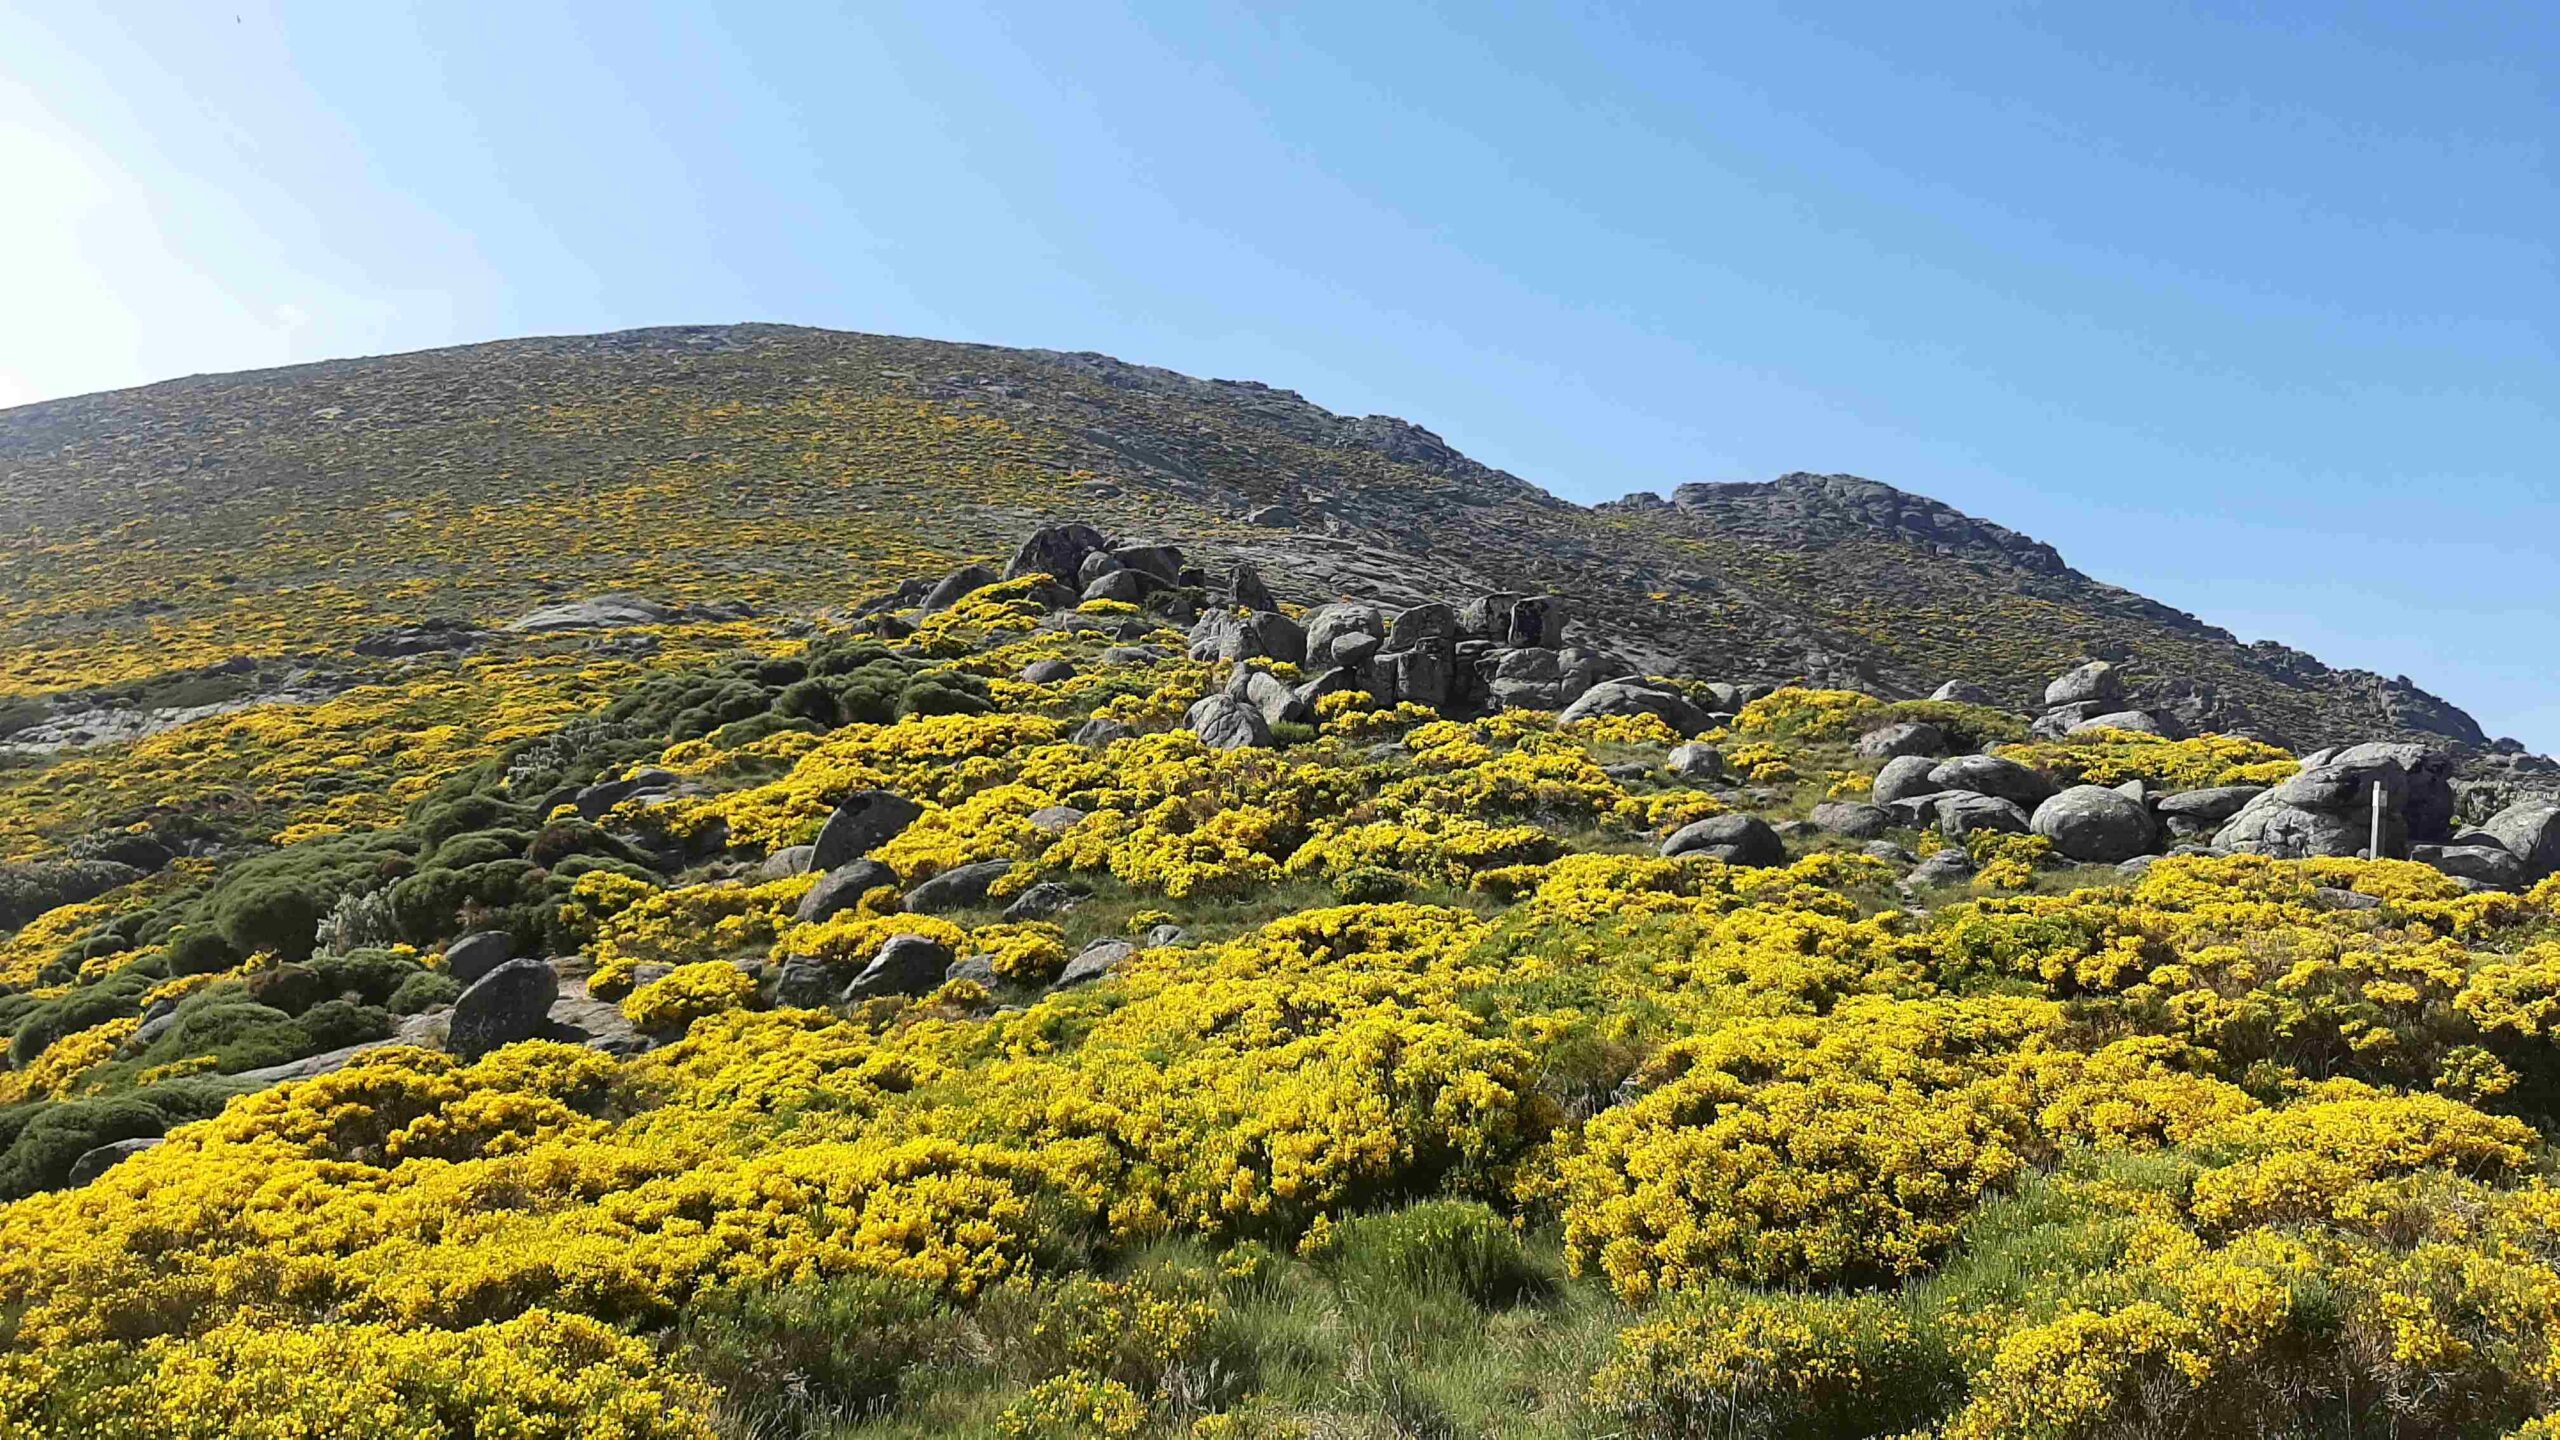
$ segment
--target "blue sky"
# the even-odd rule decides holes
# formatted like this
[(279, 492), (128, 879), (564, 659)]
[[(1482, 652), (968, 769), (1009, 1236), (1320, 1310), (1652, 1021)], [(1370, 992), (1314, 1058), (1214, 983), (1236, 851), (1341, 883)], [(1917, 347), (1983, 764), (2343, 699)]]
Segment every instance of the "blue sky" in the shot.
[(2080, 568), (2258, 637), (2420, 681), (2539, 749), (2560, 750), (2560, 263), (2560, 31), (2543, 5), (2032, 5), (1558, 8), (1040, 4), (690, 7), (506, 5), (0, 4), (1, 405), (202, 372), (522, 335), (747, 318), (1080, 350), (1294, 388), (1337, 411), (1396, 413), (1573, 500), (1800, 469), (1857, 472), (2048, 539)]

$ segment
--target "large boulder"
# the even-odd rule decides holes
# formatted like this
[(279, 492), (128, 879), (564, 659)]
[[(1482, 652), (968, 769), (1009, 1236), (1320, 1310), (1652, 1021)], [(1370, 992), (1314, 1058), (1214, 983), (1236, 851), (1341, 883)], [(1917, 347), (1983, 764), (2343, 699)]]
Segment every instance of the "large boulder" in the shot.
[(2002, 798), (2024, 811), (2031, 811), (2055, 793), (2056, 787), (2041, 773), (2013, 761), (1987, 755), (1961, 755), (1933, 767), (1928, 777), (1934, 789), (1969, 792)]
[(1888, 805), (1895, 801), (1936, 792), (1944, 788), (1930, 778), (1939, 763), (1929, 756), (1899, 756), (1887, 762), (1877, 773), (1870, 794), (1871, 801), (1879, 805)]
[(2123, 698), (2124, 690), (2121, 674), (2113, 664), (2102, 660), (2092, 660), (2058, 677), (2049, 684), (2044, 695), (2044, 705), (2053, 708), (2085, 702), (2101, 702), (2111, 706)]
[(1306, 632), (1296, 622), (1276, 612), (1239, 613), (1232, 610), (1217, 610), (1204, 614), (1191, 629), (1189, 652), (1194, 659), (1232, 662), (1263, 657), (1295, 664), (1305, 661), (1308, 653)]
[(2539, 800), (2528, 800), (2504, 808), (2477, 828), (2493, 837), (2522, 863), (2525, 881), (2534, 882), (2560, 871), (2560, 806)]
[(951, 952), (941, 943), (924, 936), (903, 934), (891, 936), (863, 971), (846, 986), (842, 996), (848, 1004), (887, 995), (922, 996), (939, 989), (952, 962)]
[(1739, 866), (1768, 867), (1786, 863), (1784, 844), (1771, 825), (1753, 815), (1727, 814), (1698, 821), (1677, 830), (1661, 844), (1659, 853), (1666, 858), (1697, 854)]
[(1184, 727), (1196, 733), (1204, 744), (1212, 749), (1267, 748), (1273, 744), (1268, 723), (1260, 711), (1250, 705), (1224, 694), (1212, 694), (1194, 703), (1186, 713)]
[(2405, 848), (2407, 774), (2396, 761), (2388, 758), (2358, 763), (2336, 761), (2309, 768), (2249, 802), (2214, 835), (2215, 848), (2288, 859), (2356, 856), (2368, 848), (2373, 792), (2378, 784), (2384, 795), (2383, 854), (2398, 854)]
[(1704, 712), (1677, 692), (1629, 680), (1612, 680), (1593, 685), (1561, 713), (1560, 720), (1566, 723), (1605, 716), (1657, 715), (1684, 737), (1708, 728)]
[(1694, 781), (1712, 781), (1724, 778), (1725, 768), (1722, 752), (1715, 746), (1699, 742), (1689, 742), (1675, 747), (1668, 753), (1665, 768), (1682, 779)]
[(1226, 587), (1226, 598), (1233, 607), (1253, 612), (1277, 612), (1277, 602), (1257, 567), (1249, 562), (1238, 562), (1231, 571)]
[(1461, 630), (1467, 637), (1506, 644), (1510, 641), (1512, 607), (1523, 598), (1515, 593), (1499, 592), (1465, 602), (1457, 610)]
[(2161, 797), (2153, 803), (2164, 827), (2173, 838), (2183, 839), (2211, 835), (2254, 799), (2265, 793), (2268, 787), (2252, 785), (2235, 785), (2184, 791)]
[(1517, 647), (1561, 648), (1567, 607), (1561, 598), (1553, 596), (1533, 596), (1515, 600), (1510, 609), (1507, 643)]
[(2089, 785), (2068, 787), (2039, 805), (2030, 819), (2033, 833), (2048, 838), (2062, 856), (2085, 863), (2115, 864), (2152, 851), (2157, 843), (2153, 822), (2144, 805), (2113, 789)]
[(160, 1137), (139, 1137), (110, 1142), (82, 1152), (71, 1164), (65, 1176), (65, 1185), (70, 1188), (78, 1188), (90, 1184), (115, 1165), (131, 1157), (148, 1151), (164, 1143)]
[(923, 813), (919, 805), (892, 792), (875, 789), (856, 791), (839, 804), (822, 827), (811, 854), (810, 869), (831, 872), (869, 853), (872, 849), (901, 833)]
[(2429, 865), (2443, 873), (2500, 888), (2513, 888), (2526, 884), (2526, 868), (2519, 858), (2501, 845), (2453, 845), (2413, 844), (2410, 848), (2410, 859)]
[(1454, 658), (1445, 644), (1440, 646), (1392, 651), (1376, 658), (1375, 667), (1385, 693), (1381, 698), (1397, 702), (1411, 702), (1438, 710), (1447, 708), (1454, 691), (1455, 675)]
[(965, 564), (948, 573), (926, 594), (922, 602), (922, 609), (929, 613), (947, 609), (974, 591), (999, 582), (1002, 577), (989, 567), (976, 564)]
[(1145, 572), (1124, 568), (1098, 575), (1080, 588), (1082, 601), (1113, 601), (1137, 605), (1163, 584)]
[(1929, 698), (1934, 701), (1990, 706), (1997, 703), (1996, 698), (1982, 686), (1964, 680), (1951, 680), (1940, 686)]
[(1183, 555), (1179, 548), (1170, 544), (1125, 544), (1115, 547), (1108, 552), (1113, 559), (1127, 568), (1150, 576), (1167, 586), (1180, 585), (1184, 563)]
[(1138, 953), (1138, 947), (1127, 940), (1104, 938), (1093, 941), (1069, 961), (1053, 984), (1052, 989), (1064, 989), (1098, 980), (1122, 963)]
[(452, 1008), (447, 1045), (456, 1054), (470, 1060), (509, 1043), (536, 1037), (545, 1030), (550, 1009), (560, 995), (558, 976), (548, 961), (527, 958), (501, 964), (464, 989)]
[(1015, 862), (1007, 859), (994, 859), (957, 866), (921, 882), (907, 892), (902, 903), (903, 911), (920, 914), (941, 914), (986, 903), (990, 888), (1014, 868)]
[(2174, 738), (2169, 727), (2151, 713), (2139, 710), (2114, 710), (2100, 713), (2071, 723), (2064, 731), (2065, 735), (2083, 734), (2099, 731), (2118, 731)]
[(2025, 834), (2031, 830), (2031, 817), (2025, 809), (2004, 797), (1956, 790), (1938, 797), (1937, 820), (1942, 834), (1948, 839), (1960, 841), (1978, 830), (2013, 834)]
[(1336, 602), (1315, 607), (1306, 613), (1304, 625), (1306, 657), (1321, 665), (1335, 660), (1335, 643), (1350, 635), (1365, 635), (1376, 638), (1383, 644), (1388, 633), (1388, 621), (1376, 606), (1351, 602)]
[(1811, 822), (1821, 830), (1847, 838), (1865, 840), (1880, 837), (1892, 824), (1892, 817), (1887, 811), (1873, 804), (1847, 801), (1828, 801), (1816, 805), (1810, 813)]
[(2331, 765), (2370, 765), (2386, 761), (2397, 764), (2407, 776), (2405, 810), (2408, 838), (2414, 842), (2440, 843), (2451, 837), (2457, 801), (2453, 786), (2454, 756), (2419, 744), (2400, 742), (2369, 742), (2340, 749), (2328, 758)]
[(873, 889), (897, 884), (896, 873), (885, 863), (866, 857), (851, 861), (828, 872), (805, 894), (795, 913), (795, 918), (804, 923), (821, 922), (853, 908)]
[(1223, 692), (1229, 698), (1251, 707), (1260, 713), (1267, 726), (1306, 721), (1312, 718), (1309, 707), (1288, 684), (1260, 669), (1238, 667)]
[(1012, 579), (1033, 574), (1046, 574), (1063, 583), (1073, 581), (1079, 574), (1085, 557), (1106, 548), (1104, 537), (1090, 526), (1072, 523), (1041, 527), (1024, 541), (1006, 568), (1003, 578)]
[(1460, 636), (1455, 610), (1444, 604), (1428, 603), (1399, 612), (1391, 623), (1387, 634), (1385, 648), (1390, 651), (1405, 651), (1429, 646), (1450, 647)]
[(1902, 722), (1886, 725), (1866, 732), (1856, 741), (1855, 752), (1862, 757), (1882, 759), (1943, 755), (1949, 748), (1947, 736), (1935, 725), (1924, 722)]
[(444, 969), (457, 984), (469, 986), (516, 956), (514, 937), (507, 931), (480, 931), (461, 936), (448, 945), (443, 953)]

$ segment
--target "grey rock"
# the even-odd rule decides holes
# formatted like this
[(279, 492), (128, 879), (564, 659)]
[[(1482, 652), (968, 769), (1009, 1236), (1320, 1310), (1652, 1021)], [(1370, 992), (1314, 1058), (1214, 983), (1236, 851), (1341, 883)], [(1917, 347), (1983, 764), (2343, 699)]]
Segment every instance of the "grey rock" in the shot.
[(985, 565), (969, 564), (958, 567), (950, 572), (927, 593), (922, 602), (922, 608), (927, 614), (947, 609), (976, 590), (998, 583), (1002, 577)]
[(1226, 697), (1248, 706), (1259, 712), (1267, 727), (1287, 723), (1301, 723), (1313, 717), (1292, 687), (1263, 670), (1239, 666), (1223, 690)]
[(811, 858), (811, 868), (830, 872), (866, 855), (907, 828), (923, 812), (919, 805), (889, 791), (873, 789), (854, 792), (839, 804), (819, 832)]
[[(294, 1060), (235, 1073), (230, 1079), (255, 1088), (313, 1078), (342, 1070), (361, 1056), (394, 1043), (390, 1040), (371, 1040), (357, 1043)], [(537, 963), (521, 961), (513, 963)]]
[(2525, 800), (2502, 809), (2477, 828), (2493, 837), (2522, 863), (2526, 882), (2536, 882), (2560, 870), (2560, 806), (2541, 800)]
[(846, 987), (842, 996), (847, 1004), (890, 995), (918, 996), (929, 994), (940, 986), (954, 958), (944, 945), (925, 936), (903, 934), (890, 936), (867, 966)]
[(1552, 684), (1562, 678), (1561, 652), (1554, 649), (1531, 647), (1495, 651), (1492, 673), (1493, 679)]
[(2119, 873), (2132, 877), (2139, 877), (2146, 874), (2163, 856), (2146, 854), (2133, 857), (2118, 863), (2116, 868)]
[(901, 908), (909, 913), (939, 914), (986, 904), (990, 887), (1013, 869), (1016, 861), (996, 859), (957, 866), (920, 883), (906, 893)]
[(611, 594), (541, 607), (509, 623), (507, 629), (522, 633), (548, 633), (577, 629), (608, 629), (666, 623), (677, 618), (678, 612), (663, 604), (634, 595)]
[(1086, 819), (1087, 812), (1072, 806), (1056, 805), (1036, 809), (1024, 818), (1031, 826), (1045, 834), (1059, 834)]
[(1462, 632), (1472, 638), (1508, 644), (1510, 640), (1512, 607), (1523, 597), (1516, 594), (1496, 592), (1467, 602), (1459, 607), (1458, 618)]
[(1071, 909), (1077, 901), (1076, 893), (1060, 882), (1042, 881), (1029, 886), (1016, 897), (1003, 913), (1003, 920), (1014, 923), (1047, 919)]
[(2101, 713), (2073, 723), (2064, 731), (2066, 735), (2086, 733), (2104, 729), (2169, 737), (2171, 729), (2150, 713), (2138, 710), (2119, 710)]
[(2523, 861), (2502, 845), (2468, 846), (2417, 844), (2410, 848), (2410, 859), (2429, 865), (2446, 874), (2477, 881), (2497, 888), (2516, 888), (2526, 883), (2526, 868)]
[(2124, 697), (2122, 675), (2113, 664), (2102, 660), (2092, 660), (2058, 677), (2047, 686), (2043, 703), (2049, 708), (2085, 702), (2115, 703)]
[(1105, 551), (1096, 551), (1085, 556), (1074, 576), (1061, 578), (1070, 579), (1080, 590), (1104, 576), (1126, 568), (1119, 559)]
[(2358, 855), (2368, 847), (2372, 790), (2379, 783), (2384, 793), (2383, 853), (2398, 854), (2405, 848), (2407, 774), (2396, 761), (2388, 758), (2356, 763), (2337, 761), (2307, 769), (2246, 804), (2216, 833), (2213, 844), (2222, 849), (2289, 859)]
[(1870, 797), (1874, 804), (1884, 805), (1913, 796), (1935, 793), (1943, 788), (1929, 779), (1938, 762), (1926, 756), (1901, 756), (1889, 760), (1879, 771), (1873, 782)]
[(966, 956), (952, 962), (944, 974), (944, 982), (969, 981), (991, 989), (1000, 983), (992, 957), (983, 954)]
[(1447, 708), (1455, 683), (1455, 667), (1450, 653), (1445, 647), (1395, 651), (1379, 657), (1376, 664), (1389, 696), (1393, 701), (1420, 704), (1437, 710)]
[(464, 989), (453, 1007), (447, 1041), (454, 1054), (472, 1059), (507, 1044), (537, 1036), (544, 1030), (550, 1009), (560, 994), (558, 977), (547, 962), (535, 959), (517, 959), (501, 964)]
[(820, 922), (853, 908), (874, 888), (897, 885), (896, 873), (886, 864), (866, 857), (854, 860), (827, 872), (805, 895), (795, 911), (795, 918), (804, 923)]
[(1688, 742), (1675, 747), (1669, 753), (1664, 767), (1673, 774), (1689, 781), (1714, 781), (1722, 778), (1725, 773), (1723, 753), (1716, 746), (1698, 742)]
[(1240, 562), (1232, 569), (1226, 588), (1226, 597), (1234, 607), (1256, 612), (1277, 612), (1278, 604), (1258, 569), (1249, 562)]
[(1030, 662), (1020, 673), (1020, 679), (1027, 683), (1040, 684), (1053, 684), (1074, 678), (1078, 672), (1072, 663), (1063, 659), (1051, 658)]
[(1045, 574), (1063, 583), (1074, 579), (1079, 573), (1085, 556), (1105, 548), (1104, 537), (1089, 526), (1078, 524), (1061, 524), (1041, 527), (1025, 540), (1005, 569), (1004, 578), (1013, 579), (1034, 574)]
[(1855, 753), (1865, 758), (1893, 758), (1943, 755), (1949, 748), (1947, 738), (1937, 726), (1923, 722), (1904, 722), (1883, 726), (1865, 733), (1856, 742)]
[(1811, 812), (1811, 823), (1822, 831), (1852, 839), (1869, 840), (1877, 838), (1892, 826), (1892, 818), (1886, 810), (1873, 804), (1843, 801), (1829, 801), (1816, 805)]
[(1808, 840), (1823, 833), (1822, 828), (1809, 820), (1783, 819), (1772, 823), (1770, 829), (1784, 841)]
[(444, 968), (449, 976), (458, 983), (467, 987), (516, 956), (514, 936), (505, 931), (482, 931), (464, 935), (451, 942), (443, 953)]
[(1785, 846), (1776, 831), (1766, 822), (1751, 815), (1729, 814), (1711, 817), (1682, 827), (1662, 842), (1659, 853), (1666, 858), (1695, 854), (1742, 866), (1767, 867), (1786, 863)]
[(1181, 585), (1184, 566), (1182, 552), (1173, 544), (1125, 544), (1112, 548), (1109, 554), (1125, 567), (1151, 576), (1168, 586)]
[(1384, 649), (1384, 642), (1375, 635), (1356, 632), (1335, 637), (1329, 648), (1329, 658), (1334, 665), (1340, 667), (1359, 667), (1369, 662)]
[(1183, 945), (1189, 943), (1190, 937), (1188, 930), (1177, 924), (1162, 924), (1150, 928), (1143, 939), (1144, 948), (1158, 948)]
[(1507, 642), (1514, 646), (1561, 647), (1567, 615), (1565, 603), (1559, 596), (1535, 596), (1518, 599), (1511, 605)]
[(1951, 840), (1961, 840), (1973, 833), (1984, 830), (2015, 834), (2027, 834), (2031, 828), (2030, 814), (2015, 803), (2000, 796), (1958, 791), (1940, 796), (1937, 819), (1942, 835)]
[(2409, 840), (2440, 843), (2450, 836), (2457, 807), (2453, 784), (2454, 756), (2414, 743), (2370, 742), (2341, 749), (2328, 759), (2330, 765), (2369, 765), (2387, 762), (2397, 764), (2407, 776), (2407, 792), (2404, 806)]
[(789, 1008), (821, 1008), (839, 992), (827, 967), (820, 961), (805, 957), (792, 957), (783, 964), (774, 983), (774, 1004)]
[(1191, 730), (1211, 749), (1268, 748), (1273, 743), (1268, 724), (1259, 710), (1224, 694), (1214, 694), (1195, 702), (1186, 713), (1184, 728)]
[(2001, 798), (2028, 812), (2056, 793), (2054, 785), (2043, 775), (2013, 761), (1987, 755), (1965, 755), (1948, 760), (1931, 769), (1929, 779), (1936, 789), (1969, 792)]
[(1117, 666), (1153, 664), (1170, 657), (1171, 653), (1162, 647), (1150, 644), (1114, 645), (1104, 650), (1099, 657), (1100, 664)]
[(72, 1163), (66, 1174), (65, 1183), (68, 1188), (79, 1188), (92, 1183), (109, 1169), (126, 1159), (160, 1146), (165, 1141), (157, 1136), (121, 1140), (98, 1146), (82, 1152)]
[(2156, 843), (2153, 821), (2144, 805), (2109, 788), (2090, 785), (2068, 787), (2038, 806), (2031, 817), (2031, 831), (2052, 841), (2057, 852), (2070, 859), (2091, 864), (2115, 864), (2152, 851)]
[(1449, 647), (1460, 637), (1456, 612), (1446, 604), (1429, 603), (1405, 609), (1394, 618), (1389, 629), (1386, 648), (1392, 651), (1403, 651), (1432, 646)]
[(1962, 680), (1951, 680), (1940, 686), (1929, 698), (1934, 701), (1959, 703), (1984, 706), (1992, 706), (1998, 704), (1996, 698), (1982, 686)]
[(1097, 939), (1069, 961), (1053, 985), (1052, 989), (1064, 989), (1098, 980), (1138, 952), (1138, 947), (1128, 941), (1115, 939)]
[(1345, 636), (1356, 634), (1371, 636), (1383, 642), (1387, 634), (1387, 622), (1382, 612), (1375, 606), (1350, 602), (1337, 602), (1318, 606), (1307, 612), (1305, 619), (1305, 653), (1321, 664), (1335, 661), (1335, 644)]
[(1906, 877), (1905, 884), (1915, 886), (1955, 884), (1970, 880), (1976, 869), (1968, 853), (1961, 848), (1949, 847), (1940, 849), (1924, 860)]
[(1091, 718), (1080, 725), (1070, 736), (1071, 742), (1091, 748), (1101, 748), (1117, 740), (1129, 738), (1137, 732), (1122, 722), (1100, 718)]
[(1906, 864), (1917, 864), (1917, 857), (1907, 848), (1891, 840), (1876, 839), (1868, 841), (1861, 846), (1861, 853), (1884, 860)]
[(2209, 833), (2236, 814), (2250, 802), (2266, 792), (2266, 786), (2238, 785), (2183, 791), (2157, 798), (2151, 803), (2173, 834), (2186, 835)]
[(1657, 715), (1681, 735), (1693, 735), (1706, 728), (1704, 712), (1676, 692), (1626, 680), (1608, 680), (1592, 686), (1561, 713), (1560, 720), (1566, 723), (1604, 716)]
[(1100, 575), (1082, 589), (1080, 598), (1085, 601), (1111, 601), (1138, 604), (1164, 583), (1143, 572), (1129, 569), (1120, 569)]
[(2362, 911), (2380, 909), (2384, 903), (2381, 898), (2341, 887), (2321, 886), (2314, 889), (2314, 899), (2329, 909)]
[(1932, 789), (1916, 795), (1900, 796), (1882, 805), (1897, 828), (1927, 828), (1936, 826), (1942, 801), (1954, 792), (1941, 791)]
[(760, 881), (769, 881), (783, 879), (808, 871), (815, 853), (814, 844), (786, 846), (773, 852), (759, 865), (757, 874)]

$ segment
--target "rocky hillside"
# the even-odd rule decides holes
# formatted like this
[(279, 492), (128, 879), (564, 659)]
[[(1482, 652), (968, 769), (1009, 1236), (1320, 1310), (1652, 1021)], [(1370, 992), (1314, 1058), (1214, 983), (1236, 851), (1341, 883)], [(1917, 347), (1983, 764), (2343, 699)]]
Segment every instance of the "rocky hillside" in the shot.
[(61, 721), (61, 694), (147, 679), (131, 656), (144, 640), (173, 674), (229, 663), (281, 663), (298, 678), (345, 663), (349, 624), (386, 632), (427, 620), (500, 625), (549, 600), (611, 588), (671, 606), (729, 603), (757, 613), (815, 614), (858, 599), (852, 587), (996, 555), (1033, 522), (1064, 517), (1180, 539), (1210, 564), (1249, 559), (1288, 593), (1405, 604), (1439, 595), (1508, 591), (1574, 595), (1577, 635), (1659, 671), (1836, 685), (1912, 697), (1952, 677), (2024, 708), (2050, 676), (2091, 655), (2119, 661), (2137, 697), (2301, 749), (2386, 736), (2486, 748), (2471, 717), (2407, 681), (2332, 668), (2080, 575), (2050, 547), (1924, 498), (1856, 477), (1791, 475), (1760, 485), (1696, 485), (1585, 509), (1460, 454), (1426, 429), (1387, 417), (1340, 417), (1263, 383), (1198, 379), (1109, 359), (750, 324), (532, 340), (188, 380), (0, 413), (0, 703), (0, 727)]

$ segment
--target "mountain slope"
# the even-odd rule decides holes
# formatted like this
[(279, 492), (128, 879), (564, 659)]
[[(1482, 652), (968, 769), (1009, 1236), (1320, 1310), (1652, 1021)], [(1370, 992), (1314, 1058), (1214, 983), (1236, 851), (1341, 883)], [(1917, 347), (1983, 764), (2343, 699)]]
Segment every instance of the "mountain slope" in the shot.
[(809, 612), (858, 600), (856, 589), (998, 551), (1034, 519), (1066, 516), (1180, 539), (1205, 556), (1255, 559), (1292, 598), (1416, 598), (1503, 589), (1569, 594), (1585, 632), (1652, 666), (1741, 679), (1805, 678), (1903, 694), (1964, 678), (2023, 704), (2043, 679), (2090, 653), (2126, 661), (2138, 683), (2193, 697), (2204, 712), (2303, 746), (2384, 735), (2482, 743), (2469, 715), (2416, 687), (2233, 635), (2072, 570), (2051, 547), (1870, 480), (1792, 475), (1764, 485), (1696, 485), (1585, 509), (1460, 454), (1427, 430), (1388, 417), (1342, 418), (1264, 384), (1196, 379), (1106, 358), (747, 324), (527, 340), (188, 380), (0, 412), (0, 593), (0, 701), (133, 680), (132, 639), (148, 634), (170, 672), (247, 657), (308, 660), (342, 654), (349, 631), (436, 616), (493, 624), (564, 593), (628, 589), (671, 603), (738, 601), (761, 611)]

